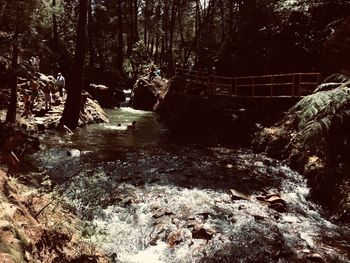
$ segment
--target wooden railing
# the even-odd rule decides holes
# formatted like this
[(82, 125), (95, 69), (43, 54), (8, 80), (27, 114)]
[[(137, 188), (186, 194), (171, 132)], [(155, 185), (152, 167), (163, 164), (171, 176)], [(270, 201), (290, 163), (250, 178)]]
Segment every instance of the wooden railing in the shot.
[(320, 73), (297, 73), (268, 75), (254, 76), (238, 77), (226, 77), (214, 75), (210, 75), (204, 72), (193, 70), (189, 71), (183, 68), (176, 68), (175, 75), (182, 75), (188, 83), (195, 83), (204, 86), (209, 93), (213, 95), (222, 95), (242, 97), (302, 97), (309, 94), (319, 85), (320, 77)]

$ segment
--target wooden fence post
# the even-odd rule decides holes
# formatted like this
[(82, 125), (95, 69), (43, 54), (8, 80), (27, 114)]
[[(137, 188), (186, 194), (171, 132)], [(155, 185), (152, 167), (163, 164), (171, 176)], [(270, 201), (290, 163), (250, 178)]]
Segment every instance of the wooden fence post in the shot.
[(235, 87), (235, 96), (238, 96), (238, 92), (237, 83), (237, 78), (234, 78), (235, 82), (234, 80), (235, 85), (234, 83)]
[(274, 82), (274, 78), (271, 74), (271, 81), (270, 92), (270, 96), (273, 97), (273, 92)]

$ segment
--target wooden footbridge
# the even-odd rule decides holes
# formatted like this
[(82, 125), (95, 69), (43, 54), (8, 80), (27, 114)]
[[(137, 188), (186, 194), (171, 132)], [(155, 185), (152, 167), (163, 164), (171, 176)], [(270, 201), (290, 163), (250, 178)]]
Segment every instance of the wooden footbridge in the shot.
[(225, 77), (194, 70), (189, 71), (189, 70), (182, 68), (176, 68), (175, 75), (184, 77), (187, 83), (194, 83), (203, 86), (208, 93), (212, 95), (220, 95), (233, 97), (258, 98), (299, 98), (311, 94), (314, 89), (320, 84), (320, 73), (297, 73), (268, 75), (254, 76), (236, 77)]

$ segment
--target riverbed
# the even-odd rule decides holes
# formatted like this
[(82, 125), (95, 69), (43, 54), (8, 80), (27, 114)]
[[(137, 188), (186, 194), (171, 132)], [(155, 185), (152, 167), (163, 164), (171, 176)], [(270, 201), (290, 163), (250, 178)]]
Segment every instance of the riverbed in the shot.
[[(86, 223), (86, 239), (106, 251), (114, 262), (185, 262), (350, 262), (350, 229), (346, 226), (334, 224), (323, 215), (321, 207), (310, 200), (308, 187), (303, 177), (283, 163), (261, 154), (255, 154), (249, 149), (219, 146), (206, 146), (196, 141), (183, 143), (177, 139), (159, 123), (155, 113), (134, 110), (126, 107), (107, 111), (111, 123), (92, 125), (79, 129), (72, 135), (59, 135), (53, 132), (42, 136), (41, 151), (33, 156), (33, 163), (40, 169), (46, 172), (62, 191), (63, 198)], [(136, 121), (136, 129), (126, 129), (132, 121)]]

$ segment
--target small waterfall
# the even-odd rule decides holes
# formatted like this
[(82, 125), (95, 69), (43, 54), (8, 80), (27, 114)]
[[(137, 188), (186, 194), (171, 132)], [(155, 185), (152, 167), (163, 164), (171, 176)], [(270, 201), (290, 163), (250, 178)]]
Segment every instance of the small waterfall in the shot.
[(125, 102), (124, 101), (121, 105), (121, 107), (128, 107), (129, 105), (130, 100), (132, 91), (131, 89), (126, 89), (128, 90), (124, 90), (124, 93), (126, 97)]

